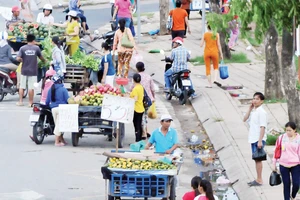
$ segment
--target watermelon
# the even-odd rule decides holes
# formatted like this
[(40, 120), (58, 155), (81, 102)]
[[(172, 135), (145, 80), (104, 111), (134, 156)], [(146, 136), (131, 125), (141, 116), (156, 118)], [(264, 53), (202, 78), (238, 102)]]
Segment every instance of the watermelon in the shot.
[(48, 33), (44, 33), (44, 37), (47, 37), (48, 35)]
[(12, 31), (8, 31), (8, 36), (13, 36), (14, 35)]
[(14, 27), (13, 26), (9, 26), (9, 31), (14, 31)]
[(34, 29), (36, 29), (40, 26), (38, 24), (33, 24)]

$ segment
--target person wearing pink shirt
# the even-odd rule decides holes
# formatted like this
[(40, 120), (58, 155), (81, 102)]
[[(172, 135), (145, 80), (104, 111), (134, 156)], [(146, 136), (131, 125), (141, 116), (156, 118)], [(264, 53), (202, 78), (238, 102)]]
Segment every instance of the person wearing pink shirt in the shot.
[(46, 73), (45, 77), (42, 84), (42, 91), (40, 103), (45, 105), (46, 100), (47, 98), (48, 92), (52, 85), (53, 85), (53, 81), (51, 80), (52, 76), (56, 74), (56, 71), (50, 67), (50, 68)]
[[(273, 171), (277, 171), (276, 163), (278, 160), (280, 167), (280, 172), (282, 177), (283, 185), (284, 200), (295, 200), (296, 195), (299, 190), (300, 180), (300, 135), (296, 131), (296, 124), (293, 122), (289, 122), (285, 125), (286, 133), (282, 135), (277, 139), (276, 143), (276, 147), (281, 145), (281, 155), (279, 159), (275, 159), (275, 152), (273, 159)], [(291, 178), (292, 176), (292, 193), (291, 190)]]
[(116, 18), (116, 14), (117, 16), (117, 24), (120, 19), (125, 19), (126, 22), (125, 27), (128, 28), (130, 27), (130, 25), (132, 17), (132, 10), (131, 1), (129, 0), (117, 0), (115, 6), (115, 10), (113, 16), (113, 22)]

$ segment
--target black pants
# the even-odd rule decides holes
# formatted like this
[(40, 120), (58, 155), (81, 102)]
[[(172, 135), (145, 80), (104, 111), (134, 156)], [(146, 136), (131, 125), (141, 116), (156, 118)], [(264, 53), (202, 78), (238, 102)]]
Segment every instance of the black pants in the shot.
[(142, 140), (142, 122), (143, 114), (145, 113), (138, 113), (134, 111), (133, 123), (134, 125), (136, 140), (136, 142), (138, 142)]
[[(284, 188), (284, 200), (289, 200), (291, 195), (294, 199), (295, 198), (299, 189), (300, 177), (300, 165), (295, 166), (290, 168), (285, 167), (281, 165), (280, 166), (280, 171)], [(292, 185), (292, 191), (291, 188), (291, 183), (292, 182), (293, 187)], [(291, 181), (291, 177), (292, 177), (292, 181)]]
[(172, 30), (171, 34), (172, 36), (172, 41), (175, 37), (179, 37), (183, 38), (184, 36), (185, 30), (175, 30), (177, 31)]
[[(190, 9), (186, 9), (186, 11), (188, 14), (188, 21), (189, 19), (190, 13)], [(184, 35), (186, 35), (187, 30), (187, 26), (185, 22), (185, 30)]]

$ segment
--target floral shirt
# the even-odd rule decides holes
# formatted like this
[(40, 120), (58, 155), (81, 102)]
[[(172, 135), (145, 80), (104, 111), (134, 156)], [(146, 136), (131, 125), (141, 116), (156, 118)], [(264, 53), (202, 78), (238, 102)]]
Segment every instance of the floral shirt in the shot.
[[(141, 82), (140, 82), (141, 84), (144, 88), (147, 93), (147, 94), (152, 101), (156, 100), (155, 99), (155, 89), (154, 82), (150, 75), (144, 72), (139, 72), (139, 73), (141, 77)], [(132, 91), (133, 87), (133, 85), (131, 89)]]

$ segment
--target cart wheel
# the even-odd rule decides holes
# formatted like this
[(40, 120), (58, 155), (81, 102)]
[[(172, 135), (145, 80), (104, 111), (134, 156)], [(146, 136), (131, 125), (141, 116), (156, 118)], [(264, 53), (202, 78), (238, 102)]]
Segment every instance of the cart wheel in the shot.
[(80, 135), (79, 133), (73, 132), (72, 135), (72, 144), (74, 147), (78, 146), (79, 139)]
[(119, 126), (119, 137), (118, 144), (118, 148), (123, 148), (123, 142), (125, 135), (125, 124), (124, 123), (120, 123)]

